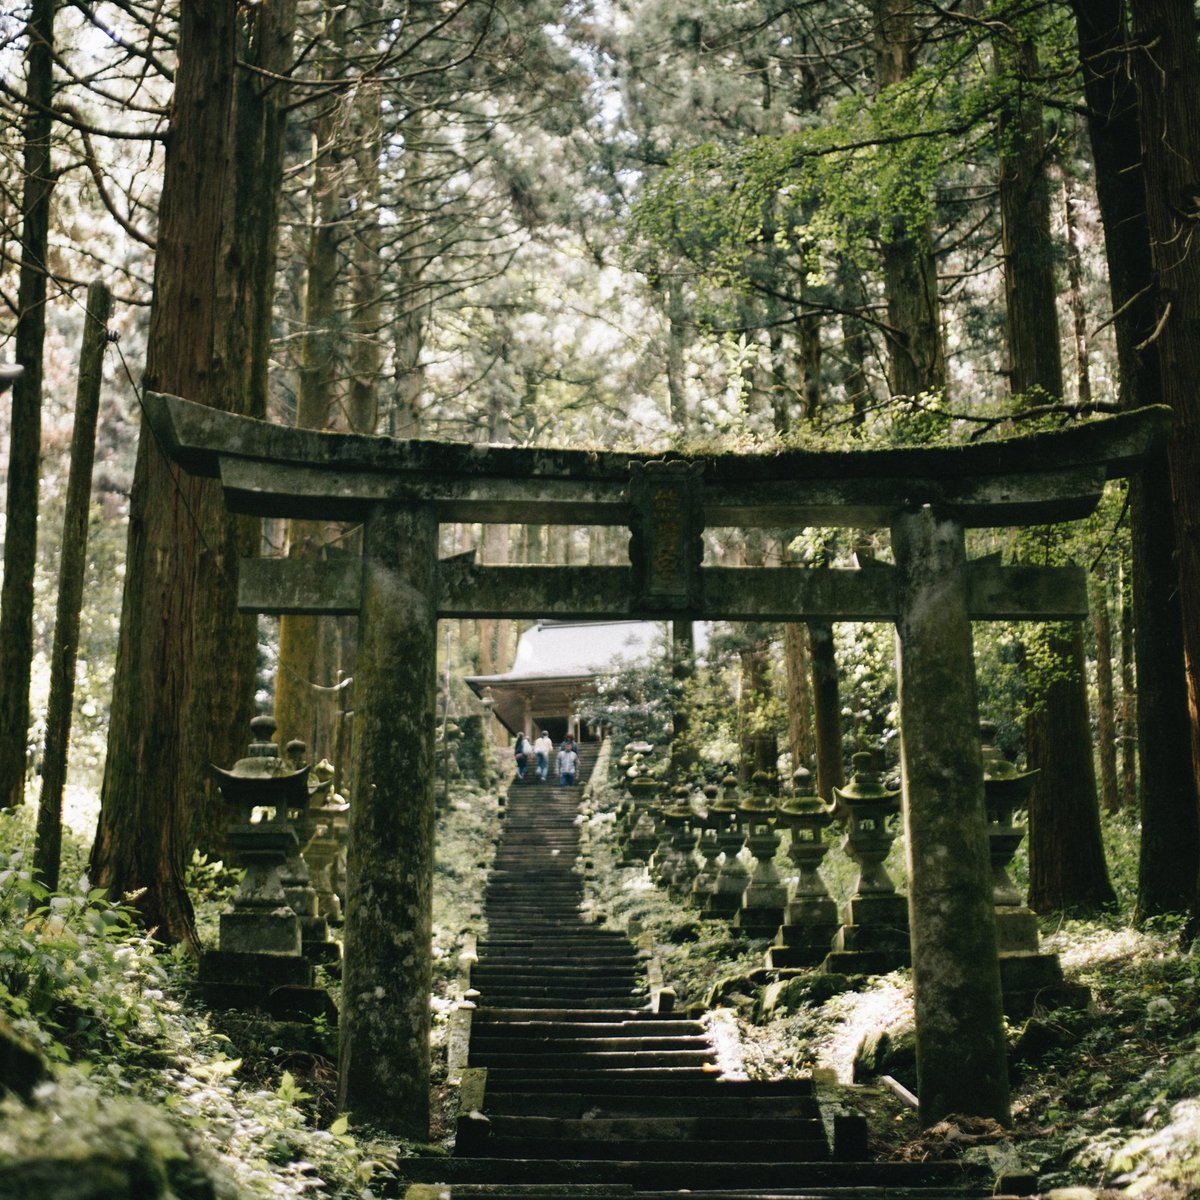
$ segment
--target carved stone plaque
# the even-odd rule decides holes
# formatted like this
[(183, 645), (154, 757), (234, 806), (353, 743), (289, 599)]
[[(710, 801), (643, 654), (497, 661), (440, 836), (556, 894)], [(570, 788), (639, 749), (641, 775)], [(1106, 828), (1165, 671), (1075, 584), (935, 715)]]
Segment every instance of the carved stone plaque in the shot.
[(629, 500), (633, 509), (630, 546), (636, 605), (649, 611), (682, 612), (698, 607), (702, 601), (700, 565), (703, 557), (703, 513), (699, 487), (702, 464), (671, 461), (630, 464)]

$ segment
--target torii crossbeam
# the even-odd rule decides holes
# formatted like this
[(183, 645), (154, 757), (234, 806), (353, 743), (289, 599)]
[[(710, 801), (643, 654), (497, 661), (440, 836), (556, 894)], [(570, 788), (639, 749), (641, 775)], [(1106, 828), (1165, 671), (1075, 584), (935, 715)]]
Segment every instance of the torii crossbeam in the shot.
[[(1108, 479), (1130, 474), (1166, 443), (1169, 409), (1145, 409), (1056, 432), (951, 448), (658, 456), (389, 439), (284, 428), (150, 392), (147, 416), (162, 449), (188, 472), (219, 479), (230, 511), (265, 516), (360, 520), (365, 527), (361, 560), (321, 564), (253, 559), (242, 567), (239, 603), (248, 612), (357, 614), (361, 621), (339, 1080), (341, 1105), (413, 1137), (424, 1137), (429, 1118), (430, 938), (434, 814), (432, 729), (438, 617), (521, 616), (761, 620), (882, 620), (895, 622), (921, 1117), (927, 1124), (952, 1111), (1008, 1119), (1007, 1079), (979, 744), (971, 620), (1079, 618), (1087, 614), (1085, 576), (1080, 568), (1007, 567), (966, 557), (964, 529), (1068, 521), (1092, 512)], [(437, 527), (444, 521), (619, 525), (631, 529), (629, 567), (487, 567), (462, 558), (438, 562)], [(859, 570), (703, 567), (702, 531), (723, 526), (787, 529), (814, 525), (890, 528), (895, 565)]]

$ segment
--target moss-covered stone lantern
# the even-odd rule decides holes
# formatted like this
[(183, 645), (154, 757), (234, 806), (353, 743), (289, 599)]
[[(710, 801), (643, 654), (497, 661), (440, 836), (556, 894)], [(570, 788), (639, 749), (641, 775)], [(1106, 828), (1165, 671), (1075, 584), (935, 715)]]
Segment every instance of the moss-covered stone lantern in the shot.
[(853, 775), (846, 788), (833, 788), (834, 797), (847, 817), (847, 833), (843, 845), (858, 867), (858, 877), (843, 914), (843, 922), (835, 937), (833, 950), (825, 961), (825, 969), (846, 973), (884, 973), (911, 962), (906, 898), (897, 894), (894, 884), (883, 866), (896, 836), (888, 823), (899, 810), (900, 792), (887, 789), (873, 764), (874, 756), (869, 752), (858, 752), (852, 757)]
[(1016, 813), (1025, 809), (1038, 771), (1020, 772), (996, 746), (997, 725), (990, 720), (980, 721), (981, 746), (998, 949), (1004, 1008), (1010, 1018), (1023, 1019), (1035, 1010), (1057, 1007), (1087, 1007), (1091, 993), (1085, 986), (1066, 983), (1057, 954), (1042, 952), (1036, 915), (1028, 907), (1007, 871), (1025, 834), (1025, 827), (1017, 822)]
[(815, 965), (821, 962), (829, 952), (840, 923), (836, 905), (819, 873), (819, 868), (831, 845), (823, 839), (823, 832), (833, 820), (833, 811), (817, 797), (811, 771), (801, 764), (793, 774), (793, 793), (778, 806), (777, 824), (791, 830), (788, 857), (796, 868), (797, 874), (775, 941), (767, 952), (767, 966), (773, 968), (791, 968)]
[(246, 755), (229, 770), (212, 767), (224, 800), (234, 809), (235, 817), (227, 836), (236, 861), (247, 870), (231, 907), (219, 918), (219, 949), (202, 954), (198, 975), (206, 1002), (214, 1007), (261, 1008), (275, 1015), (337, 1015), (326, 992), (312, 986), (312, 966), (302, 953), (301, 920), (290, 906), (281, 876), (290, 855), (298, 854), (298, 837), (288, 819), (288, 810), (306, 807), (308, 766), (294, 768), (281, 759), (272, 738), (277, 725), (272, 715), (259, 715), (251, 721), (253, 739)]

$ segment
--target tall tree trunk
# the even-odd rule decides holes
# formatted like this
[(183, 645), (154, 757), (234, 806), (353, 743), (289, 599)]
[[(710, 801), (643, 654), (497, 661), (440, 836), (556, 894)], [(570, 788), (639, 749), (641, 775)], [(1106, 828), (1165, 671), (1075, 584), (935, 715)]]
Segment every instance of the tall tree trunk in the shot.
[[(235, 80), (231, 186), (235, 201), (229, 205), (229, 238), (225, 264), (226, 290), (215, 297), (217, 352), (225, 366), (215, 379), (214, 406), (260, 418), (266, 417), (287, 95), (285, 79), (291, 66), (296, 0), (273, 0), (272, 4), (240, 6), (237, 11), (239, 68)], [(257, 618), (237, 610), (236, 588), (229, 587), (240, 561), (260, 551), (261, 525), (257, 518), (225, 516), (222, 498), (211, 488), (205, 495), (212, 525), (222, 531), (221, 559), (234, 564), (232, 574), (207, 557), (212, 576), (206, 589), (208, 604), (197, 612), (193, 689), (205, 702), (191, 704), (187, 711), (185, 762), (197, 764), (187, 801), (192, 845), (209, 854), (225, 853), (228, 818), (219, 791), (203, 766), (209, 762), (232, 763), (244, 753), (254, 706), (257, 647)]]
[(29, 727), (29, 692), (33, 646), (33, 592), (36, 561), (42, 389), (50, 202), (55, 181), (51, 163), (54, 21), (60, 0), (33, 0), (25, 33), (28, 41), (23, 163), (21, 257), (18, 286), (15, 360), (25, 369), (12, 388), (9, 464), (6, 496), (3, 583), (0, 592), (0, 809), (23, 804)]
[[(90, 867), (92, 879), (114, 896), (132, 894), (144, 920), (164, 939), (197, 948), (191, 903), (183, 884), (183, 868), (191, 848), (188, 798), (195, 795), (205, 764), (186, 737), (191, 711), (217, 699), (201, 689), (209, 665), (225, 662), (223, 643), (200, 644), (207, 615), (221, 609), (216, 589), (236, 581), (237, 562), (230, 559), (219, 483), (177, 473), (148, 434), (139, 440), (131, 500), (125, 582), (101, 809)], [(225, 375), (233, 366), (224, 358), (217, 297), (228, 295), (233, 189), (234, 88), (237, 6), (234, 0), (184, 0), (181, 11), (178, 64), (164, 175), (145, 377), (146, 386), (210, 404), (226, 396)]]
[(685, 352), (687, 344), (687, 325), (688, 311), (682, 283), (670, 280), (666, 286), (666, 316), (668, 325), (667, 336), (666, 376), (670, 411), (669, 415), (676, 434), (686, 434), (690, 425), (687, 401)]
[(108, 343), (107, 324), (111, 310), (111, 293), (99, 279), (89, 286), (76, 398), (69, 474), (63, 525), (49, 696), (47, 705), (45, 746), (33, 867), (36, 878), (50, 891), (58, 890), (60, 865), (62, 804), (65, 788), (88, 539), (88, 522), (104, 349)]
[(832, 625), (827, 622), (810, 622), (808, 626), (810, 659), (813, 679), (816, 779), (818, 795), (827, 803), (833, 803), (833, 788), (844, 786), (845, 780), (842, 742), (840, 694)]
[(1063, 397), (1064, 388), (1054, 272), (1054, 257), (1041, 104), (1035, 101), (1027, 84), (1040, 72), (1033, 42), (1021, 36), (1014, 44), (1001, 37), (995, 41), (997, 71), (1013, 75), (1020, 82), (1012, 102), (1001, 109), (999, 124), (1000, 150), (1000, 178), (999, 187), (1011, 390), (1019, 398), (1032, 393), (1058, 401)]
[(1066, 259), (1072, 320), (1077, 402), (1081, 405), (1091, 404), (1092, 390), (1087, 345), (1087, 306), (1082, 287), (1082, 267), (1079, 243), (1079, 233), (1075, 218), (1076, 197), (1072, 193), (1064, 173), (1062, 192), (1062, 204), (1066, 227)]
[(1123, 569), (1120, 579), (1120, 665), (1121, 695), (1119, 724), (1121, 749), (1121, 803), (1124, 808), (1131, 809), (1137, 804), (1138, 746), (1138, 725), (1136, 683), (1134, 656), (1134, 611), (1132, 590), (1127, 573)]
[[(1185, 672), (1182, 610), (1170, 476), (1165, 463), (1155, 461), (1129, 482), (1135, 656), (1138, 682), (1136, 709), (1142, 832), (1137, 910), (1140, 917), (1185, 909), (1193, 896), (1200, 849), (1200, 820), (1190, 743), (1191, 725)], [(1084, 83), (1115, 321), (1122, 405), (1131, 408), (1164, 399), (1162, 340), (1158, 335), (1158, 309), (1139, 133), (1138, 99), (1128, 69), (1128, 37), (1122, 0), (1073, 0)], [(1157, 146), (1166, 131), (1160, 128), (1151, 139)]]
[(1112, 813), (1119, 810), (1121, 803), (1118, 781), (1117, 758), (1117, 735), (1112, 658), (1112, 637), (1105, 572), (1101, 566), (1092, 572), (1089, 599), (1096, 650), (1097, 704), (1097, 722), (1100, 771), (1100, 798), (1105, 811)]
[[(341, 98), (332, 95), (313, 117), (313, 163), (310, 187), (310, 219), (303, 311), (304, 333), (301, 350), (295, 424), (300, 428), (325, 429), (332, 427), (342, 334), (337, 320), (340, 270), (341, 161), (340, 124)], [(274, 694), (275, 716), (283, 739), (303, 738), (314, 753), (321, 753), (319, 688), (335, 684), (328, 655), (322, 655), (323, 633), (321, 616), (288, 614), (279, 619), (279, 647)], [(287, 525), (287, 555), (300, 562), (318, 562), (324, 558), (327, 526), (321, 521), (292, 519)], [(326, 33), (332, 45), (340, 50), (344, 40), (345, 9), (328, 7), (325, 15)], [(329, 82), (336, 82), (341, 66), (334, 65)], [(341, 63), (341, 56), (335, 53), (334, 64)]]
[[(1200, 808), (1195, 789), (1200, 776), (1200, 471), (1200, 399), (1195, 384), (1200, 375), (1200, 247), (1197, 243), (1196, 177), (1200, 167), (1200, 130), (1195, 117), (1200, 108), (1200, 51), (1197, 47), (1194, 6), (1187, 0), (1129, 0), (1136, 51), (1133, 55), (1153, 272), (1152, 281), (1164, 399), (1174, 414), (1168, 453), (1192, 749), (1192, 816), (1190, 836), (1197, 838)], [(1191, 930), (1200, 928), (1200, 842), (1192, 842)]]
[[(1000, 118), (1000, 199), (1011, 388), (1019, 403), (1063, 398), (1063, 377), (1052, 248), (1049, 184), (1046, 167), (1042, 109), (1029, 84), (1040, 74), (1034, 43), (1023, 35), (1003, 33), (994, 41), (997, 72), (1011, 76), (1014, 91)], [(1086, 898), (1066, 903), (1087, 904), (1088, 888), (1109, 889), (1099, 826), (1095, 773), (1091, 765), (1091, 733), (1087, 701), (1082, 623), (1069, 636), (1056, 626), (1031, 635), (1043, 639), (1055, 658), (1054, 673), (1078, 682), (1078, 693), (1063, 693), (1073, 702), (1061, 705), (1033, 704), (1026, 722), (1028, 765), (1040, 772), (1041, 820), (1029, 822), (1030, 859), (1037, 858), (1044, 881), (1067, 880), (1078, 863), (1098, 864), (1099, 874), (1093, 886), (1076, 879), (1074, 885)], [(1045, 813), (1051, 804), (1077, 814), (1095, 810), (1095, 817), (1080, 822), (1071, 841), (1061, 839), (1056, 821)], [(1063, 738), (1076, 748), (1086, 744), (1089, 770), (1063, 772), (1056, 761)], [(1047, 686), (1034, 667), (1027, 675), (1027, 685), (1036, 690)], [(1041, 893), (1043, 900), (1055, 892), (1048, 882)], [(1043, 784), (1053, 776), (1054, 787)]]
[[(1031, 702), (1040, 715), (1026, 724), (1028, 758), (1040, 768), (1029, 801), (1029, 906), (1039, 912), (1070, 910), (1091, 911), (1116, 901), (1108, 876), (1100, 833), (1092, 743), (1086, 731), (1086, 680), (1068, 665), (1083, 661), (1082, 625), (1076, 621), (1047, 626), (1047, 647), (1055, 663), (1049, 672), (1028, 675), (1033, 684)], [(1086, 785), (1077, 785), (1082, 775)]]
[(842, 358), (842, 380), (846, 400), (850, 407), (852, 428), (857, 431), (864, 426), (870, 401), (870, 386), (865, 369), (870, 353), (870, 343), (864, 321), (851, 312), (860, 303), (861, 282), (851, 263), (844, 256), (837, 265), (837, 285), (843, 306), (840, 327), (843, 341)]
[[(929, 231), (898, 217), (886, 219), (881, 230), (887, 310), (888, 384), (893, 395), (915, 396), (923, 392), (945, 390), (946, 368), (941, 326), (937, 273)], [(906, 81), (913, 73), (916, 34), (911, 0), (872, 0), (876, 87), (881, 90)]]

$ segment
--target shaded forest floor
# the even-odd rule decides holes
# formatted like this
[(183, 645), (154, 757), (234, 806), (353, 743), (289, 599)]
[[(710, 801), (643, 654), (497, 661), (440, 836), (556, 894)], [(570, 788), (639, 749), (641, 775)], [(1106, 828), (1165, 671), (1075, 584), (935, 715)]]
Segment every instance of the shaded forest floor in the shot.
[[(51, 1148), (63, 1170), (124, 1171), (144, 1195), (196, 1200), (291, 1196), (371, 1197), (397, 1157), (431, 1149), (386, 1137), (334, 1113), (335, 1033), (320, 1022), (288, 1024), (203, 1012), (193, 999), (194, 965), (155, 946), (81, 880), (84, 846), (69, 837), (63, 879), (72, 881), (39, 918), (27, 918), (32, 812), (0, 816), (0, 1014), (54, 1066), (24, 1101), (12, 1094), (0, 1102), (0, 1194), (8, 1171), (28, 1168)], [(637, 922), (684, 1005), (706, 1013), (725, 1068), (759, 1078), (815, 1069), (828, 1098), (869, 1112), (874, 1151), (889, 1158), (967, 1154), (1038, 1170), (1046, 1187), (1078, 1185), (1164, 1200), (1200, 1196), (1200, 956), (1181, 952), (1173, 925), (1136, 930), (1122, 917), (1044, 921), (1044, 946), (1059, 953), (1069, 978), (1093, 989), (1090, 1010), (1051, 1012), (1011, 1028), (1015, 1128), (1007, 1135), (954, 1125), (939, 1136), (920, 1136), (913, 1112), (874, 1076), (854, 1084), (856, 1055), (866, 1037), (887, 1030), (892, 1053), (877, 1067), (911, 1086), (911, 995), (906, 971), (874, 979), (804, 975), (770, 1014), (762, 1011), (764, 943), (734, 940), (724, 923), (701, 921), (648, 884), (644, 870), (617, 869), (609, 841), (611, 797), (600, 792), (592, 822), (597, 870), (590, 901), (597, 917), (618, 925)], [(494, 800), (486, 791), (456, 787), (439, 819), (435, 923), (435, 1151), (449, 1152), (453, 1090), (445, 1082), (444, 1036), (464, 984), (456, 961), (474, 918), (496, 830)], [(210, 938), (235, 876), (215, 864), (196, 862), (191, 877), (203, 934)], [(1136, 831), (1119, 819), (1107, 830), (1114, 881), (1127, 899)], [(833, 852), (827, 873), (836, 886), (849, 867)]]

